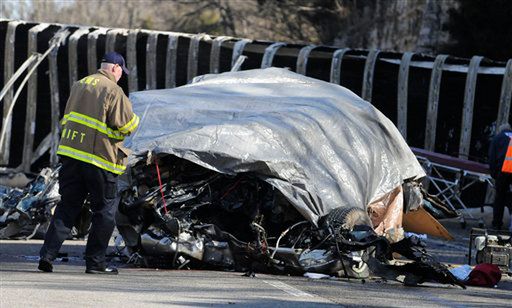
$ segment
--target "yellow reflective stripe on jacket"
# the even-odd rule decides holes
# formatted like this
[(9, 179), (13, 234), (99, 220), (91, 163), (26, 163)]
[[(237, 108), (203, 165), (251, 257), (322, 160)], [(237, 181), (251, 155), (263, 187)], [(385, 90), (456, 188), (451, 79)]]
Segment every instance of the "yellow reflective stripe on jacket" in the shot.
[(70, 120), (87, 126), (97, 130), (107, 135), (111, 138), (122, 140), (125, 138), (122, 133), (116, 130), (109, 128), (106, 123), (104, 123), (98, 120), (83, 114), (75, 112), (71, 112), (64, 116), (65, 120)]
[(112, 163), (98, 156), (79, 150), (67, 146), (59, 145), (58, 149), (57, 154), (67, 156), (84, 162), (89, 163), (103, 169), (116, 174), (123, 174), (126, 168), (125, 166)]
[(126, 134), (130, 133), (137, 128), (137, 127), (139, 123), (140, 119), (135, 113), (134, 115), (130, 121), (125, 125), (123, 127), (119, 128), (119, 131), (124, 134)]
[(80, 113), (75, 112), (71, 112), (63, 116), (62, 124), (64, 125), (68, 121), (75, 122), (97, 130), (102, 133), (106, 134), (109, 137), (114, 139), (123, 140), (124, 138), (123, 134), (116, 130), (111, 129), (104, 123), (98, 120)]

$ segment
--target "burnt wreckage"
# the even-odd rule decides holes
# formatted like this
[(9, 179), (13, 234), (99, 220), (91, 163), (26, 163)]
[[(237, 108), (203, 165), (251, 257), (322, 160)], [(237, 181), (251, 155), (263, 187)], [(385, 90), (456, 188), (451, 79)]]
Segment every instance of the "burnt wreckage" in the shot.
[[(4, 186), (0, 184), (0, 239), (29, 239), (34, 238), (43, 239), (49, 225), (55, 207), (60, 200), (58, 177), (60, 165), (54, 168), (43, 168), (38, 175), (28, 175), (33, 177), (32, 179), (26, 178), (28, 182), (23, 188)], [(86, 200), (79, 216), (75, 222), (71, 232), (71, 238), (83, 238), (88, 234), (92, 217), (89, 201)], [(25, 182), (22, 178), (21, 182)]]
[(58, 173), (59, 167), (54, 169), (45, 168), (32, 180), (23, 188), (15, 188), (4, 186), (0, 186), (0, 239), (15, 238), (22, 238), (29, 239), (35, 236), (40, 237), (45, 233), (52, 215), (52, 210), (60, 200), (60, 196), (58, 192)]
[[(141, 117), (139, 129), (124, 143), (135, 152), (130, 157), (130, 169), (120, 180), (121, 199), (116, 219), (118, 230), (124, 241), (126, 261), (145, 266), (179, 268), (217, 268), (240, 271), (301, 274), (311, 272), (346, 277), (366, 278), (371, 274), (387, 278), (405, 277), (404, 283), (412, 285), (426, 281), (432, 281), (463, 286), (446, 268), (431, 257), (417, 238), (405, 237), (401, 226), (403, 213), (422, 206), (422, 193), (416, 183), (425, 173), (394, 125), (375, 108), (345, 88), (296, 74), (283, 69), (265, 69), (200, 76), (189, 85), (174, 89), (137, 92), (130, 94), (134, 109)], [(393, 254), (403, 256), (400, 260), (394, 259)]]
[[(355, 207), (338, 207), (320, 219), (316, 225), (304, 219), (277, 189), (251, 173), (224, 175), (171, 155), (166, 155), (149, 164), (144, 161), (131, 168), (131, 180), (132, 188), (124, 191), (117, 218), (118, 230), (122, 235), (128, 251), (127, 259), (147, 267), (188, 268), (211, 268), (244, 271), (249, 275), (256, 272), (299, 274), (311, 272), (344, 277), (368, 278), (371, 273), (391, 280), (405, 274), (404, 283), (412, 285), (426, 281), (433, 281), (464, 286), (441, 264), (437, 262), (425, 251), (424, 246), (417, 238), (408, 237), (392, 244), (385, 236), (376, 235), (366, 211)], [(392, 253), (397, 253), (414, 262), (399, 264), (393, 258)], [(159, 172), (161, 177), (162, 185), (158, 182)]]

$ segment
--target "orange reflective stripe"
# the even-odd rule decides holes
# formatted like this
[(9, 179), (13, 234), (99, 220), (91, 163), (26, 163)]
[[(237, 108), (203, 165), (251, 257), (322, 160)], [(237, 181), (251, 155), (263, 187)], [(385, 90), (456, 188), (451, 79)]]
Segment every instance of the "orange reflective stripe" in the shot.
[(505, 160), (502, 168), (502, 172), (507, 173), (512, 173), (512, 160)]
[(501, 171), (505, 173), (512, 173), (512, 137), (511, 139), (508, 146), (508, 147), (503, 164), (502, 169)]

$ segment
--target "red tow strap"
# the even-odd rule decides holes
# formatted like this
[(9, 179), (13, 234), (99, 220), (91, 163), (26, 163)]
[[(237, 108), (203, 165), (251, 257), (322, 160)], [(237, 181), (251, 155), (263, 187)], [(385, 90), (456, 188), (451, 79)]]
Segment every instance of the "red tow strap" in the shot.
[(164, 205), (164, 211), (166, 215), (168, 212), (166, 202), (164, 195), (162, 181), (161, 182), (161, 177), (159, 169), (158, 160), (155, 160), (155, 164), (158, 178), (159, 185), (159, 189), (161, 193), (162, 198)]

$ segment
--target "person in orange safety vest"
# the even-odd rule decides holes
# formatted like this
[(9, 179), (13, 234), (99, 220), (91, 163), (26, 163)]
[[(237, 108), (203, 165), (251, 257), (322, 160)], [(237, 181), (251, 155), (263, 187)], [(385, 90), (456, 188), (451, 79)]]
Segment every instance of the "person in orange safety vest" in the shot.
[(499, 127), (497, 135), (492, 139), (489, 150), (489, 165), (491, 175), (495, 181), (496, 195), (493, 207), (493, 219), (492, 224), (493, 228), (498, 230), (502, 228), (503, 224), (503, 216), (505, 207), (509, 208), (509, 214), (512, 214), (512, 198), (511, 194), (512, 178), (512, 130), (510, 124), (504, 124)]

